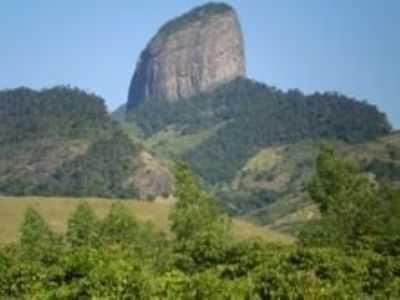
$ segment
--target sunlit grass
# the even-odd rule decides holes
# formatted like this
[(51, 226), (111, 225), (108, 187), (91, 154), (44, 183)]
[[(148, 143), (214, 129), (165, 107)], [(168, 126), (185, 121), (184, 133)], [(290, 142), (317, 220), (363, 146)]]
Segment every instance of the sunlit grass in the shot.
[[(74, 198), (50, 197), (0, 197), (0, 242), (4, 243), (13, 242), (17, 240), (19, 236), (19, 229), (23, 221), (24, 215), (27, 208), (31, 207), (37, 210), (47, 221), (51, 227), (58, 232), (65, 232), (68, 218), (76, 208), (80, 201), (87, 201), (99, 217), (102, 218), (106, 215), (115, 200), (94, 198), (84, 198), (80, 199)], [(152, 223), (157, 229), (169, 233), (169, 225), (168, 216), (173, 204), (171, 201), (161, 200), (152, 202), (129, 200), (125, 200), (121, 203), (139, 220)], [(286, 243), (290, 243), (295, 240), (288, 235), (282, 234), (248, 222), (243, 220), (235, 219), (233, 222), (233, 230), (235, 235), (241, 239), (248, 239), (255, 238), (273, 242)]]

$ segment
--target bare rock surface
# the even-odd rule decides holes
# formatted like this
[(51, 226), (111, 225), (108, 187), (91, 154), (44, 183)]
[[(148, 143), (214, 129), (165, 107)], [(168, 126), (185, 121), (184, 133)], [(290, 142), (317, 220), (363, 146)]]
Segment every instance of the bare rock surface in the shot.
[(131, 180), (134, 183), (138, 190), (139, 196), (142, 199), (154, 198), (160, 196), (167, 197), (172, 193), (175, 182), (174, 176), (173, 176), (166, 166), (162, 165), (160, 161), (153, 157), (152, 155), (145, 151), (142, 151), (139, 155), (139, 159), (140, 163), (138, 168)]
[(190, 97), (200, 93), (209, 91), (220, 85), (236, 78), (245, 76), (246, 70), (243, 38), (240, 24), (236, 13), (233, 8), (225, 4), (211, 3), (198, 7), (179, 17), (165, 24), (152, 39), (142, 53), (136, 67), (129, 91), (128, 102), (128, 111), (144, 101), (148, 101), (153, 99), (169, 101), (171, 102)]

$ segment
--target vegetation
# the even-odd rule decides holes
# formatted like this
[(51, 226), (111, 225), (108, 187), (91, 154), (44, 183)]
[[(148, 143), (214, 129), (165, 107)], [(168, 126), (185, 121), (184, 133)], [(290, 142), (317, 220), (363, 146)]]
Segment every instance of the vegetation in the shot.
[(0, 113), (2, 122), (0, 128), (0, 144), (13, 144), (46, 138), (69, 138), (73, 139), (86, 138), (91, 138), (98, 133), (106, 134), (112, 129), (113, 125), (110, 121), (103, 100), (96, 96), (77, 89), (59, 86), (54, 88), (37, 91), (26, 88), (20, 88), (13, 90), (0, 91)]
[[(241, 172), (235, 177), (235, 182), (241, 190), (256, 187), (263, 187), (265, 196), (269, 190), (280, 191), (265, 205), (248, 211), (247, 217), (258, 223), (264, 224), (275, 230), (296, 233), (303, 224), (317, 215), (316, 209), (305, 192), (305, 186), (314, 174), (315, 160), (318, 155), (318, 142), (312, 142), (303, 141), (299, 143), (277, 147), (267, 147), (249, 161)], [(400, 169), (400, 160), (393, 154), (400, 144), (400, 136), (397, 132), (362, 143), (350, 144), (338, 140), (330, 142), (340, 157), (356, 161), (360, 169), (372, 179), (384, 184), (400, 188), (400, 179), (397, 175)], [(258, 169), (254, 166), (254, 161), (263, 167)], [(268, 182), (269, 177), (274, 179)], [(247, 202), (242, 200), (242, 204)], [(228, 192), (230, 195), (235, 194)]]
[[(395, 230), (399, 217), (399, 192), (364, 180), (363, 175), (350, 163), (337, 159), (329, 148), (323, 148), (319, 157), (316, 175), (310, 185), (310, 193), (321, 209), (321, 221), (305, 231), (301, 244), (290, 246), (281, 246), (255, 241), (239, 241), (232, 238), (229, 218), (220, 211), (211, 197), (201, 189), (198, 179), (183, 165), (177, 166), (177, 202), (170, 216), (173, 236), (165, 236), (127, 213), (119, 204), (114, 204), (104, 219), (98, 219), (89, 206), (83, 202), (69, 219), (67, 233), (61, 235), (53, 232), (39, 214), (32, 210), (28, 211), (21, 230), (21, 238), (18, 244), (3, 247), (0, 251), (0, 297), (8, 299), (171, 299), (396, 299), (400, 297), (399, 233)], [(384, 211), (388, 221), (381, 230), (363, 230), (380, 224), (380, 218), (370, 218), (364, 217), (379, 205), (392, 208)], [(344, 219), (333, 221), (339, 209), (353, 212), (357, 222), (347, 219), (349, 226), (336, 226)], [(321, 226), (329, 233), (337, 233), (341, 238), (339, 243), (333, 243), (330, 234), (316, 240), (310, 231)], [(337, 181), (339, 175), (347, 176), (351, 173), (354, 178), (352, 183), (356, 185), (356, 190), (348, 189), (348, 182)], [(361, 236), (354, 236), (355, 225), (360, 219), (363, 223)], [(362, 198), (366, 200), (366, 206), (357, 206)], [(338, 190), (330, 190), (331, 183), (335, 185)]]
[[(271, 213), (276, 216), (290, 213), (287, 209), (278, 212), (272, 212), (272, 207), (285, 206), (290, 210), (296, 209), (298, 205), (293, 203), (295, 199), (304, 198), (304, 188), (305, 184), (313, 174), (314, 170), (315, 160), (318, 153), (318, 143), (314, 141), (305, 140), (294, 144), (270, 146), (263, 149), (247, 161), (245, 165), (236, 175), (230, 187), (224, 192), (223, 199), (230, 199), (229, 203), (235, 205), (236, 211), (243, 214), (250, 214), (257, 217), (257, 221), (267, 225), (270, 221)], [(267, 216), (261, 216), (259, 212), (268, 210)], [(300, 205), (305, 205), (305, 201)]]
[(0, 142), (2, 146), (0, 150), (0, 194), (13, 195), (59, 195), (80, 196), (133, 197), (137, 195), (135, 186), (130, 180), (135, 170), (136, 164), (136, 157), (140, 148), (125, 135), (117, 122), (111, 120), (105, 108), (103, 99), (79, 90), (66, 87), (56, 87), (51, 89), (36, 91), (24, 88), (0, 92), (0, 114), (2, 121), (0, 125)]
[(307, 237), (306, 242), (345, 248), (356, 249), (371, 248), (390, 253), (396, 253), (400, 236), (396, 230), (400, 224), (400, 192), (386, 185), (380, 184), (366, 174), (361, 172), (359, 167), (353, 162), (336, 158), (332, 147), (323, 146), (317, 161), (317, 172), (308, 188), (311, 197), (317, 204), (321, 213), (321, 221), (309, 232), (304, 233)]
[(200, 145), (215, 133), (219, 128), (208, 129), (202, 130), (192, 134), (180, 134), (182, 133), (173, 129), (169, 129), (163, 130), (152, 136), (144, 141), (144, 145), (156, 153), (161, 157), (167, 160), (176, 160), (180, 158), (185, 153), (195, 148)]
[[(14, 197), (6, 196), (8, 197), (0, 197), (0, 244), (7, 244), (16, 242), (20, 236), (19, 227), (23, 223), (25, 212), (30, 208), (34, 208), (43, 218), (53, 231), (59, 234), (64, 234), (67, 230), (69, 217), (76, 210), (78, 205), (83, 201), (87, 202), (91, 209), (95, 214), (97, 219), (103, 220), (107, 215), (112, 205), (116, 202), (120, 202), (126, 212), (134, 216), (141, 223), (148, 222), (152, 224), (156, 230), (171, 236), (169, 217), (174, 205), (172, 201), (160, 198), (156, 201), (152, 202), (148, 201), (126, 200), (121, 201), (117, 199), (99, 198), (86, 198), (82, 199), (78, 198), (62, 197)], [(241, 240), (254, 239), (259, 239), (265, 241), (277, 242), (283, 244), (291, 244), (296, 239), (286, 234), (282, 234), (239, 218), (233, 218), (232, 223), (232, 233), (234, 237)]]
[(220, 126), (216, 133), (194, 149), (185, 152), (182, 156), (204, 179), (213, 184), (232, 180), (236, 174), (252, 156), (262, 149), (269, 145), (285, 144), (297, 142), (306, 138), (316, 139), (323, 138), (335, 138), (352, 142), (361, 142), (388, 133), (391, 129), (384, 114), (377, 111), (376, 107), (366, 104), (336, 93), (318, 93), (307, 96), (296, 90), (286, 93), (265, 85), (245, 79), (238, 79), (218, 89), (214, 92), (175, 103), (170, 103), (166, 101), (148, 101), (130, 111), (129, 119), (137, 124), (147, 137), (155, 134), (169, 127), (173, 127), (183, 135), (190, 134), (206, 129)]
[(134, 185), (130, 181), (131, 177), (135, 170), (135, 157), (138, 153), (138, 149), (129, 139), (126, 135), (118, 130), (113, 136), (107, 139), (99, 139), (91, 145), (86, 153), (70, 161), (66, 162), (58, 168), (45, 185), (37, 187), (42, 192), (50, 195), (89, 196), (118, 197), (116, 198), (131, 198), (137, 195)]
[[(366, 165), (366, 169), (380, 178), (383, 178), (393, 182), (394, 181), (399, 182), (400, 180), (400, 164), (395, 162), (396, 161), (385, 161), (387, 162), (377, 159), (375, 159)], [(400, 161), (398, 158), (395, 160)]]
[[(0, 195), (41, 195), (33, 200), (0, 197), (0, 299), (323, 299), (400, 299), (400, 142), (398, 133), (386, 136), (392, 129), (385, 116), (373, 106), (334, 92), (305, 95), (297, 90), (282, 91), (241, 77), (209, 93), (172, 103), (160, 99), (119, 109), (113, 117), (125, 126), (111, 119), (101, 98), (69, 86), (35, 91), (25, 88), (0, 91)], [(176, 186), (173, 201), (145, 203), (121, 201), (53, 199), (53, 195), (80, 197), (133, 198), (139, 194), (134, 181), (150, 173), (161, 175), (148, 167), (136, 174), (139, 164), (153, 159), (135, 142), (143, 138), (144, 144), (167, 159), (184, 160), (175, 168)], [(192, 22), (231, 9), (228, 5), (211, 2), (165, 24), (156, 37), (162, 39)], [(296, 212), (311, 213), (296, 230), (296, 237), (284, 235), (239, 219), (231, 218), (228, 213), (249, 213), (260, 220), (293, 233), (278, 218), (297, 219)], [(342, 154), (351, 151), (358, 162), (340, 158), (331, 146), (322, 146), (318, 154), (315, 146), (323, 140), (335, 141)], [(167, 181), (144, 181), (144, 185), (160, 186)], [(352, 151), (364, 147), (371, 151)], [(230, 210), (222, 210), (221, 202)], [(381, 143), (382, 135), (389, 140)]]
[(393, 132), (392, 134), (351, 147), (352, 148), (346, 147), (341, 152), (359, 161), (363, 169), (372, 174), (379, 180), (383, 180), (399, 186), (400, 182), (400, 137), (399, 132)]
[[(128, 111), (127, 119), (122, 122), (135, 128), (128, 133), (143, 141), (147, 148), (166, 160), (183, 160), (206, 181), (208, 190), (216, 194), (231, 214), (247, 215), (263, 225), (294, 212), (291, 203), (296, 202), (295, 207), (304, 207), (309, 202), (304, 192), (305, 184), (313, 174), (319, 144), (324, 140), (333, 143), (349, 157), (353, 153), (366, 153), (380, 162), (373, 162), (370, 158), (361, 166), (381, 178), (385, 177), (390, 180), (396, 179), (399, 168), (398, 162), (393, 165), (400, 141), (394, 140), (390, 149), (375, 152), (375, 146), (367, 147), (365, 143), (384, 144), (379, 138), (391, 132), (391, 128), (384, 114), (379, 112), (376, 107), (333, 92), (305, 95), (297, 90), (283, 91), (246, 79), (237, 79), (212, 92), (174, 103), (154, 100), (143, 103)], [(361, 162), (364, 157), (354, 157)], [(127, 109), (121, 108), (119, 115)], [(382, 154), (388, 157), (382, 161)]]

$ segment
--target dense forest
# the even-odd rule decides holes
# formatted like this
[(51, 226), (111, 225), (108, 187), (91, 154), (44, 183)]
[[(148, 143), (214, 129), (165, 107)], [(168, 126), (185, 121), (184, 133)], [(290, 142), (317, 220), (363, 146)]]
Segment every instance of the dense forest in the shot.
[(138, 154), (138, 146), (134, 145), (122, 132), (117, 130), (112, 137), (105, 139), (98, 139), (89, 147), (86, 153), (62, 164), (54, 173), (45, 184), (38, 187), (38, 191), (42, 194), (53, 195), (86, 196), (99, 196), (106, 197), (127, 198), (137, 196), (137, 192), (135, 189), (134, 182), (130, 182), (131, 178), (135, 171), (135, 161), (134, 156)]
[(149, 101), (137, 107), (128, 113), (128, 121), (135, 122), (145, 137), (154, 135), (161, 131), (171, 127), (183, 134), (194, 134), (202, 130), (217, 128), (216, 133), (211, 136), (203, 143), (178, 157), (190, 163), (191, 167), (211, 184), (232, 180), (238, 170), (242, 168), (246, 161), (264, 147), (271, 145), (294, 143), (306, 139), (334, 138), (350, 142), (360, 142), (391, 132), (391, 127), (384, 114), (378, 111), (376, 107), (356, 100), (337, 93), (317, 93), (310, 95), (305, 95), (296, 89), (284, 92), (272, 87), (246, 79), (238, 79), (217, 89), (216, 91), (173, 103), (165, 101)]
[(22, 88), (0, 92), (0, 142), (2, 146), (0, 150), (0, 193), (15, 195), (55, 195), (121, 197), (132, 197), (136, 195), (134, 184), (128, 180), (133, 174), (136, 162), (135, 158), (140, 148), (131, 141), (123, 132), (118, 124), (110, 118), (104, 104), (104, 100), (96, 96), (77, 89), (66, 87), (57, 87), (38, 91)]
[(62, 86), (54, 88), (37, 91), (26, 88), (20, 88), (13, 90), (0, 91), (0, 114), (2, 122), (0, 128), (0, 141), (2, 144), (24, 142), (45, 138), (92, 138), (99, 134), (109, 134), (112, 130), (113, 125), (110, 121), (104, 104), (104, 100), (96, 96), (77, 89)]
[(19, 243), (0, 248), (0, 297), (6, 299), (398, 299), (400, 295), (400, 237), (399, 232), (400, 208), (399, 203), (400, 191), (373, 181), (370, 177), (361, 172), (357, 164), (338, 158), (330, 146), (323, 146), (316, 162), (316, 174), (309, 183), (307, 190), (320, 211), (321, 217), (304, 228), (297, 244), (289, 246), (270, 244), (259, 241), (238, 241), (232, 237), (230, 220), (216, 205), (216, 201), (203, 190), (198, 180), (185, 165), (179, 164), (176, 168), (176, 205), (170, 216), (171, 235), (160, 234), (149, 225), (140, 222), (126, 212), (122, 203), (115, 204), (104, 219), (97, 218), (86, 202), (82, 202), (74, 214), (69, 218), (67, 231), (63, 234), (54, 232), (39, 214), (33, 209), (28, 210), (21, 228), (21, 235)]

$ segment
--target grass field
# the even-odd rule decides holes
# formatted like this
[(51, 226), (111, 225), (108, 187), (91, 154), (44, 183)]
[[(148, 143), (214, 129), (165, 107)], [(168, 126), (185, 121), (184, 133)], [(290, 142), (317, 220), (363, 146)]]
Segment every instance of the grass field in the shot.
[[(80, 201), (84, 200), (88, 202), (95, 212), (100, 218), (104, 217), (108, 212), (113, 202), (118, 200), (101, 199), (93, 198), (83, 199), (52, 197), (0, 197), (0, 243), (7, 243), (16, 241), (19, 236), (19, 229), (23, 221), (25, 212), (28, 207), (34, 208), (44, 217), (52, 228), (59, 232), (65, 231), (68, 218), (74, 211)], [(169, 201), (163, 200), (152, 202), (126, 200), (122, 202), (130, 212), (140, 220), (152, 223), (157, 229), (168, 232), (169, 225), (168, 216), (173, 204)], [(240, 219), (234, 219), (233, 224), (233, 230), (235, 235), (241, 239), (248, 239), (255, 238), (278, 243), (291, 243), (295, 240), (290, 236), (276, 232)]]
[(210, 129), (205, 129), (193, 134), (184, 134), (172, 128), (167, 129), (163, 130), (149, 138), (144, 141), (145, 146), (149, 149), (154, 150), (161, 158), (168, 159), (178, 157), (202, 144), (209, 138), (215, 134), (224, 124), (220, 124)]

